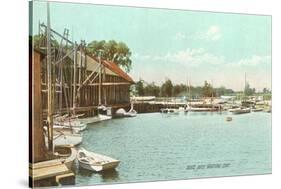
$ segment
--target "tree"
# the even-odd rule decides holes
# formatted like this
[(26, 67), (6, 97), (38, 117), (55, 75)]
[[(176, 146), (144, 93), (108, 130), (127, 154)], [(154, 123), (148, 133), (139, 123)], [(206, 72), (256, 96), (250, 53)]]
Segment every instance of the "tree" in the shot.
[(173, 92), (174, 96), (178, 96), (183, 94), (183, 93), (187, 95), (186, 92), (187, 94), (187, 89), (188, 87), (186, 85), (182, 84), (176, 84), (178, 85), (174, 85), (173, 90)]
[(204, 85), (202, 89), (203, 95), (204, 97), (208, 97), (215, 96), (213, 88), (211, 84), (210, 84), (206, 81), (205, 80)]
[(233, 94), (235, 92), (231, 89), (227, 89), (223, 86), (220, 87), (215, 89), (214, 88), (216, 95), (216, 96), (220, 96), (229, 94)]
[(170, 79), (166, 79), (166, 81), (162, 84), (161, 89), (161, 96), (171, 97), (173, 93), (173, 85)]
[(144, 88), (144, 95), (147, 96), (154, 96), (158, 97), (160, 94), (160, 87), (155, 85), (155, 84), (153, 81), (151, 84), (147, 84)]
[(255, 88), (250, 88), (250, 84), (247, 82), (245, 86), (245, 88), (244, 92), (246, 96), (250, 96), (254, 94), (255, 92)]
[[(42, 35), (38, 35), (30, 36), (29, 39), (30, 41), (28, 42), (32, 43), (33, 41), (33, 46), (36, 48), (40, 48), (40, 46), (46, 46), (47, 44), (46, 45), (47, 41), (47, 38), (45, 34), (40, 34)], [(53, 38), (51, 38), (51, 46), (54, 47), (59, 47), (59, 44), (57, 40)]]
[(135, 87), (136, 93), (140, 96), (144, 96), (144, 91), (143, 80), (140, 79), (137, 83), (136, 81)]
[(102, 59), (109, 61), (111, 61), (124, 68), (126, 72), (129, 72), (130, 71), (132, 62), (130, 58), (131, 56), (131, 52), (127, 45), (125, 43), (121, 42), (117, 42), (113, 40), (106, 41), (102, 40), (103, 41), (95, 41), (97, 40), (90, 42), (87, 46), (87, 51), (95, 56), (99, 56), (99, 52), (102, 51), (101, 56)]
[(265, 94), (270, 93), (270, 90), (266, 88), (263, 88), (263, 93)]

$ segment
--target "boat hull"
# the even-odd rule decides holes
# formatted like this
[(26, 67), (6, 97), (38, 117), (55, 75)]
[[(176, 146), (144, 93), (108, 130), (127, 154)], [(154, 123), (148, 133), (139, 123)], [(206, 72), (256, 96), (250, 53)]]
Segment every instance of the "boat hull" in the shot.
[(242, 114), (249, 113), (252, 111), (249, 109), (240, 109), (238, 110), (232, 111), (233, 114)]
[(99, 122), (108, 120), (112, 119), (112, 116), (103, 115), (99, 115), (97, 116), (92, 117), (88, 118), (85, 118), (81, 119), (82, 122), (86, 124), (96, 123)]
[(98, 154), (91, 152), (87, 151), (83, 148), (78, 151), (77, 157), (79, 164), (80, 167), (88, 170), (98, 172), (111, 169), (114, 169), (119, 165), (120, 161), (104, 155)]
[(52, 127), (54, 128), (63, 129), (72, 129), (76, 131), (76, 132), (80, 132), (85, 130), (87, 128), (87, 124), (83, 124), (75, 125), (68, 124), (64, 123), (66, 124), (56, 124)]
[(81, 168), (96, 172), (99, 172), (107, 170), (114, 169), (118, 166), (120, 162), (119, 161), (107, 163), (102, 165), (92, 165), (84, 163), (79, 161), (79, 165)]

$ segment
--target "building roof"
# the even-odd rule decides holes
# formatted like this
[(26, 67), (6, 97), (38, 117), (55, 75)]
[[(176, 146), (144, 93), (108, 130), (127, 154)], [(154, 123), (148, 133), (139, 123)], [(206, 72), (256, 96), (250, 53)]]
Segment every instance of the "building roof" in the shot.
[(128, 81), (132, 83), (134, 83), (133, 79), (125, 72), (116, 64), (114, 62), (108, 61), (102, 61), (102, 64), (109, 69), (123, 78)]
[[(117, 75), (121, 77), (131, 83), (134, 83), (133, 79), (125, 72), (116, 64), (115, 63), (110, 61), (102, 60), (101, 63), (108, 69)], [(97, 62), (98, 62), (98, 58), (88, 54), (86, 55), (93, 59)]]

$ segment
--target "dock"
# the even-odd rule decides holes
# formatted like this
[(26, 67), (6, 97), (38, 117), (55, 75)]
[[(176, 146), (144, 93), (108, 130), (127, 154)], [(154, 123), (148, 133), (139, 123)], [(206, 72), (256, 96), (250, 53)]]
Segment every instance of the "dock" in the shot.
[(62, 181), (64, 185), (65, 184), (69, 183), (70, 184), (74, 184), (75, 182), (75, 176), (73, 172), (65, 165), (67, 164), (62, 163), (62, 161), (58, 159), (54, 159), (54, 160), (45, 161), (37, 163), (31, 164), (29, 166), (29, 176), (31, 181), (32, 179), (33, 185), (34, 187), (38, 187), (54, 185), (61, 185), (60, 181)]

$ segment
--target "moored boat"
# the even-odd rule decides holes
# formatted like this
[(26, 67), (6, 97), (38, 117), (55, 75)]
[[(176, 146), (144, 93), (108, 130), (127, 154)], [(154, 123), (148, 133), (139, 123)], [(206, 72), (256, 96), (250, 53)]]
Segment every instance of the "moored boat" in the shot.
[(63, 163), (67, 166), (68, 169), (72, 169), (73, 167), (74, 162), (77, 156), (77, 150), (72, 146), (56, 146), (55, 149), (55, 154), (61, 161)]
[(162, 113), (178, 114), (179, 114), (180, 110), (179, 112), (179, 109), (171, 108), (161, 108), (160, 111)]
[(104, 115), (100, 114), (98, 115), (93, 117), (83, 118), (79, 120), (86, 124), (95, 123), (108, 120), (112, 119), (112, 116)]
[(66, 122), (55, 122), (55, 125), (54, 123), (53, 128), (72, 129), (76, 131), (74, 132), (79, 132), (83, 131), (87, 128), (87, 124), (86, 123), (82, 123), (77, 121), (68, 121), (70, 122), (64, 121)]
[(211, 108), (207, 107), (193, 107), (189, 108), (189, 111), (198, 112), (206, 112), (213, 111), (217, 111), (217, 109), (215, 108), (209, 107)]
[(263, 108), (252, 108), (251, 111), (254, 112), (258, 112), (263, 111)]
[(82, 149), (78, 150), (77, 158), (79, 162), (79, 166), (85, 169), (92, 171), (98, 172), (110, 169), (114, 169), (119, 165), (120, 161), (107, 156), (91, 152), (81, 148)]
[(134, 110), (129, 110), (127, 113), (125, 109), (121, 108), (119, 109), (115, 112), (115, 117), (135, 117), (137, 114), (138, 113)]
[(231, 112), (234, 114), (239, 114), (250, 113), (251, 111), (251, 109), (249, 108), (244, 108), (240, 107), (242, 108), (233, 109)]
[[(73, 130), (67, 129), (54, 129), (53, 132), (53, 143), (54, 147), (59, 146), (75, 146), (80, 144), (81, 142), (82, 144), (82, 134), (73, 132)], [(46, 146), (48, 144), (47, 142), (48, 140), (47, 135), (45, 135)], [(45, 130), (47, 130), (46, 127)]]
[(226, 117), (226, 121), (229, 121), (227, 122), (232, 121), (232, 117)]

